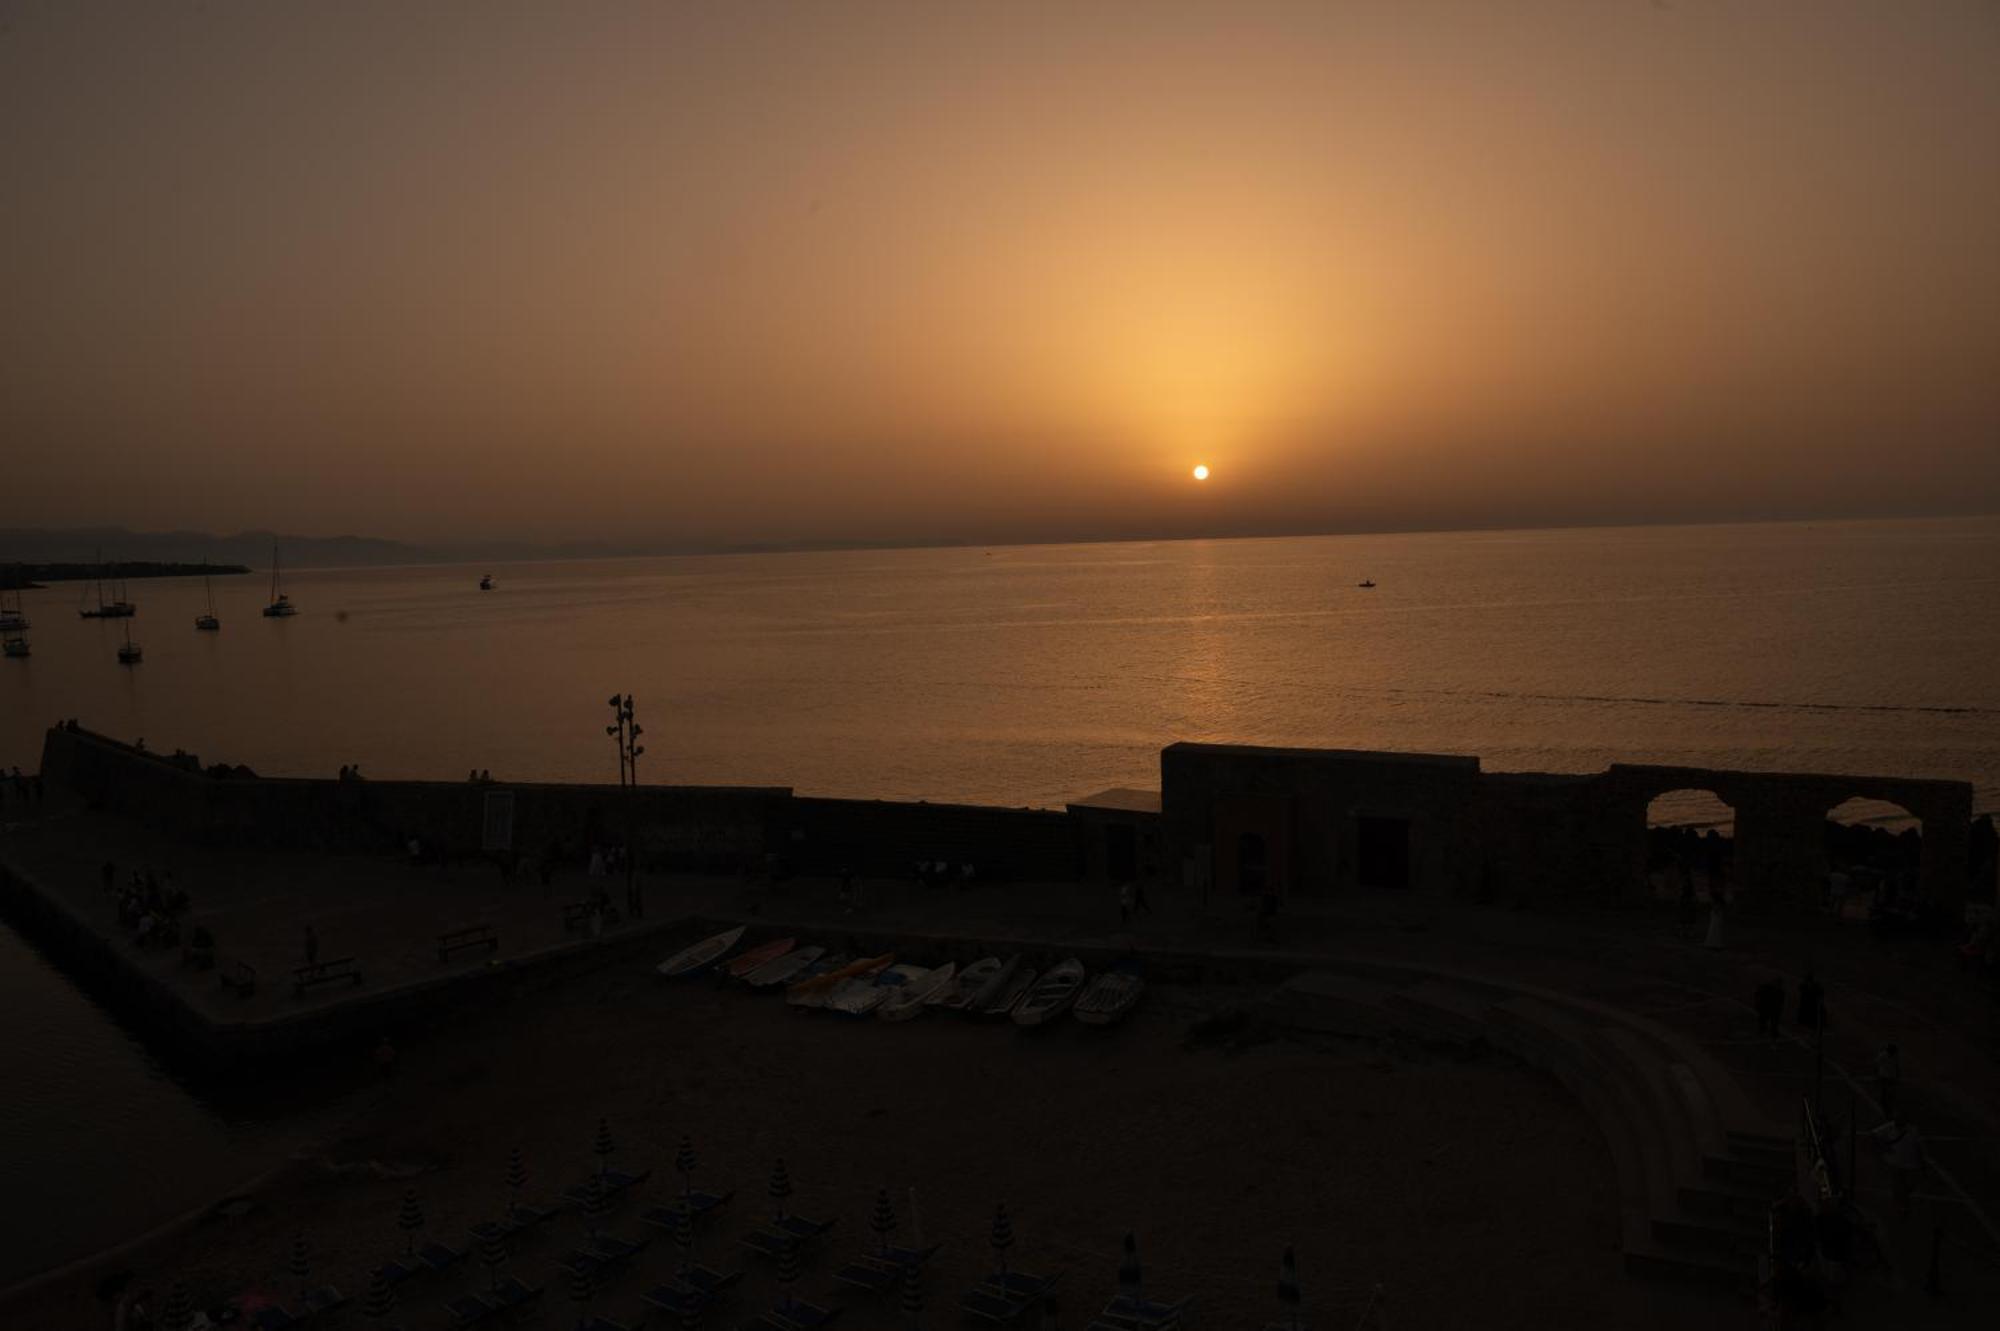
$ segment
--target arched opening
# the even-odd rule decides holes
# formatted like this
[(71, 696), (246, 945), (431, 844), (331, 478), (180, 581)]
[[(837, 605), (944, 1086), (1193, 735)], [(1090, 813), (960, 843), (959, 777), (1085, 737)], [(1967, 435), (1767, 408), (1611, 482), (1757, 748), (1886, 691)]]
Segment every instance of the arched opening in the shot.
[(1735, 864), (1735, 809), (1712, 790), (1691, 788), (1666, 791), (1650, 800), (1646, 816), (1646, 877), (1653, 893), (1662, 899), (1728, 900)]
[(1914, 920), (1921, 902), (1922, 838), (1920, 822), (1906, 807), (1887, 801), (1855, 796), (1826, 811), (1823, 842), (1826, 871), (1822, 901), (1826, 909), (1843, 919), (1872, 919), (1885, 925), (1904, 915)]

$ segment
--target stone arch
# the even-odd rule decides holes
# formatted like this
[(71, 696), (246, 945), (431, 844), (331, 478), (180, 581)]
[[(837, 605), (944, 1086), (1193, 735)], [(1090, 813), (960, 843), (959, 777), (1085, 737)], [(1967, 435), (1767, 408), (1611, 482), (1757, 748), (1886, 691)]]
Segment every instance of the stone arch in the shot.
[(1924, 863), (1922, 826), (1916, 812), (1900, 802), (1884, 797), (1855, 795), (1825, 810), (1822, 846), (1826, 885), (1823, 901), (1828, 910), (1845, 917), (1864, 918), (1874, 899), (1917, 896)]
[(1690, 892), (1696, 900), (1705, 901), (1733, 896), (1737, 808), (1711, 784), (1690, 784), (1653, 793), (1644, 806), (1645, 880), (1652, 895), (1673, 899)]

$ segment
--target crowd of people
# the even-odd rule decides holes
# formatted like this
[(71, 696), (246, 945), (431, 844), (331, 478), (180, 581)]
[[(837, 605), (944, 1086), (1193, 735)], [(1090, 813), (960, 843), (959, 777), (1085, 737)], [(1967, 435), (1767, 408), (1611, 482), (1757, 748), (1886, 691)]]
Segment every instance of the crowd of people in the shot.
[(189, 894), (177, 885), (170, 869), (162, 876), (150, 868), (132, 870), (122, 887), (118, 884), (118, 867), (108, 859), (101, 867), (100, 876), (103, 892), (116, 897), (119, 926), (142, 948), (159, 945), (171, 946), (181, 943), (181, 923), (190, 906)]

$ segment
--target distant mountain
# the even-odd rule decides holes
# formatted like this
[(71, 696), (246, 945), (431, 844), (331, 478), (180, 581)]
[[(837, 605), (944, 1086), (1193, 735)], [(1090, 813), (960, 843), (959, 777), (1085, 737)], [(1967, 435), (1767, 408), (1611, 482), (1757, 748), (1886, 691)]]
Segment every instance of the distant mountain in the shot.
[(0, 563), (88, 563), (102, 560), (232, 564), (268, 569), (275, 546), (286, 568), (339, 567), (598, 557), (626, 552), (584, 543), (549, 545), (505, 541), (457, 546), (429, 546), (360, 536), (310, 537), (256, 530), (225, 535), (192, 531), (138, 532), (120, 527), (61, 529), (0, 529)]

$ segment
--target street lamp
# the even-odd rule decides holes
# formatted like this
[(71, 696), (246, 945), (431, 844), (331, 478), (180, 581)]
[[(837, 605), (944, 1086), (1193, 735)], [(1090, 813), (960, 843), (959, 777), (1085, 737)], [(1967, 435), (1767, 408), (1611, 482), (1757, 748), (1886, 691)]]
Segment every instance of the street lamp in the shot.
[[(618, 752), (621, 789), (637, 788), (636, 761), (646, 750), (638, 741), (644, 730), (636, 721), (633, 695), (614, 692), (607, 701), (614, 714), (614, 723), (606, 727), (606, 734), (614, 738)], [(644, 912), (636, 883), (633, 849), (636, 806), (627, 801), (627, 840), (625, 857), (628, 914), (636, 917)]]

